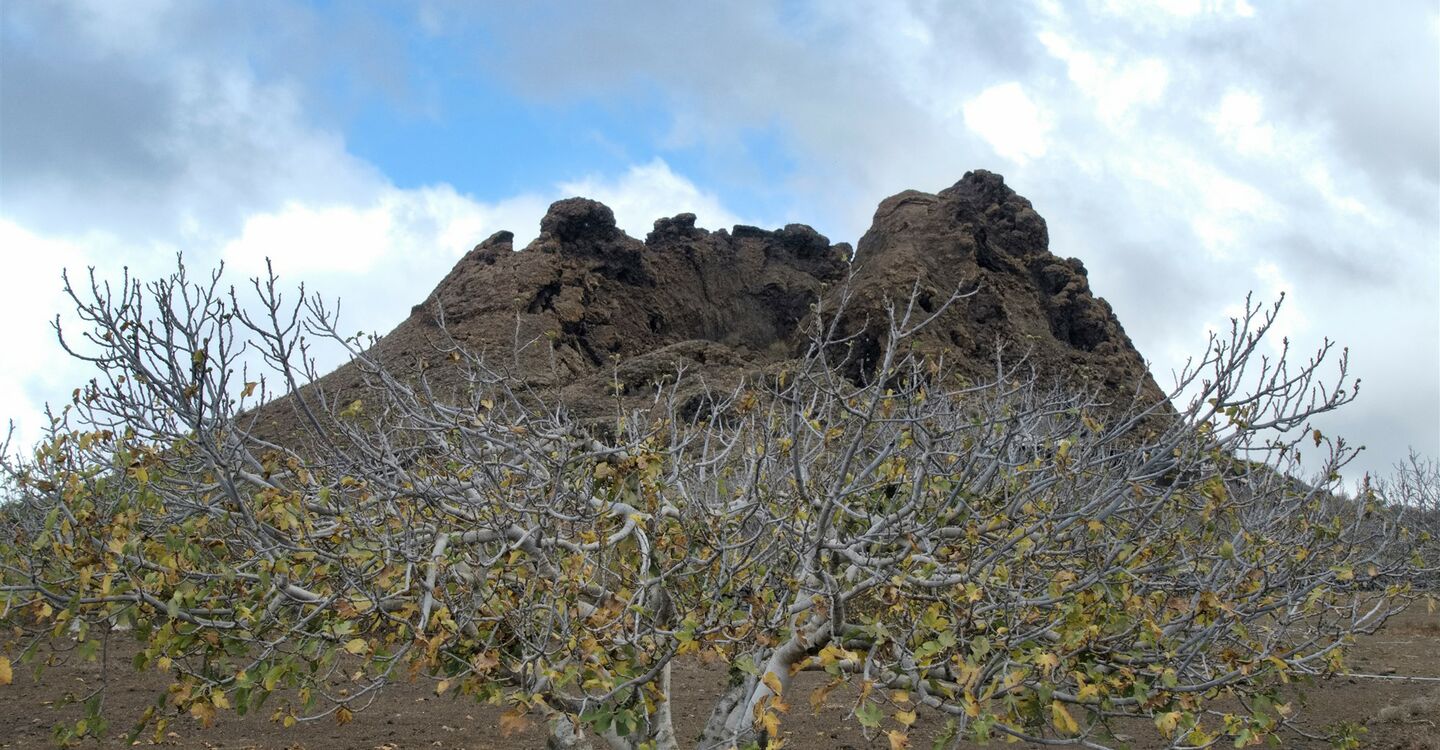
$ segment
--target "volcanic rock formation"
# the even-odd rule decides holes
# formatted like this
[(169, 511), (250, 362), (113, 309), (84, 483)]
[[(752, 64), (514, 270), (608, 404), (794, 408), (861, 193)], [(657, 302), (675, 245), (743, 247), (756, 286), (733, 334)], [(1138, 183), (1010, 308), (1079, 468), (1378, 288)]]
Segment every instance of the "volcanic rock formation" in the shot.
[[(831, 308), (846, 284), (852, 293), (842, 324), (855, 337), (847, 369), (862, 378), (868, 359), (883, 346), (886, 300), (904, 301), (915, 290), (920, 311), (935, 311), (956, 290), (975, 291), (947, 308), (915, 341), (926, 351), (939, 352), (978, 383), (994, 376), (998, 343), (1009, 363), (1022, 359), (1044, 378), (1061, 378), (1127, 404), (1137, 391), (1159, 396), (1145, 365), (1107, 303), (1091, 293), (1082, 262), (1051, 254), (1045, 221), (996, 174), (976, 170), (937, 195), (908, 190), (883, 201), (856, 251), (798, 223), (773, 231), (746, 226), (712, 232), (696, 227), (692, 213), (659, 219), (643, 243), (619, 230), (609, 207), (578, 197), (554, 203), (542, 220), (539, 238), (515, 251), (511, 232), (497, 232), (466, 255), (404, 322), (378, 342), (370, 354), (400, 373), (423, 369), (436, 389), (458, 386), (458, 372), (439, 351), (453, 340), (542, 393), (551, 393), (580, 418), (594, 418), (613, 410), (615, 389), (638, 396), (682, 366), (698, 381), (724, 387), (800, 354), (807, 343), (802, 324), (816, 302)], [(359, 372), (347, 364), (318, 384), (331, 394), (357, 386)], [(284, 421), (275, 403), (268, 418)]]
[[(985, 171), (968, 172), (959, 183), (935, 195), (909, 190), (882, 201), (870, 228), (859, 243), (850, 317), (884, 321), (885, 299), (903, 299), (915, 288), (920, 312), (931, 312), (955, 290), (971, 291), (916, 337), (925, 351), (944, 352), (978, 382), (994, 377), (998, 343), (1005, 348), (1004, 359), (1011, 362), (1023, 356), (1042, 376), (1097, 391), (1107, 400), (1128, 404), (1139, 385), (1147, 397), (1160, 397), (1143, 361), (1107, 303), (1092, 294), (1084, 265), (1076, 258), (1060, 258), (1050, 253), (1047, 225), (1029, 201), (1006, 186), (1001, 176)], [(880, 327), (870, 324), (869, 346), (878, 350)]]

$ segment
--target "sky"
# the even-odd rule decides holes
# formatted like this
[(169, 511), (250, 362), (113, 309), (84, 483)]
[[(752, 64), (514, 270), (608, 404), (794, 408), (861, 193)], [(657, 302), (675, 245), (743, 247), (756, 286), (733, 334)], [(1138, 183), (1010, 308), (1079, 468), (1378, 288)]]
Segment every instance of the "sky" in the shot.
[(90, 374), (58, 349), (49, 321), (69, 309), (59, 289), (62, 268), (114, 278), (124, 266), (149, 279), (173, 270), (176, 252), (195, 270), (223, 263), (237, 284), (272, 260), (282, 279), (340, 299), (346, 327), (383, 333), (398, 323), (470, 247), (501, 228), (528, 242), (550, 201), (581, 194), (609, 204), (625, 230), (642, 238), (655, 218), (693, 211), (703, 226), (811, 224), (834, 241), (858, 241), (880, 200), (908, 188), (937, 192), (977, 167), (998, 172), (1048, 220), (1054, 254), (1080, 258), (1163, 385), (1246, 300), (1287, 297), (1277, 329), (1302, 353), (1328, 337), (1349, 348), (1351, 372), (1363, 381), (1358, 400), (1321, 424), (1366, 449), (1355, 470), (1383, 470), (1413, 450), (1440, 457), (1440, 3), (1225, 0), (770, 2), (344, 2), (33, 0), (0, 4), (0, 376), (0, 418), (14, 419), (22, 443), (39, 435), (44, 402), (61, 402)]

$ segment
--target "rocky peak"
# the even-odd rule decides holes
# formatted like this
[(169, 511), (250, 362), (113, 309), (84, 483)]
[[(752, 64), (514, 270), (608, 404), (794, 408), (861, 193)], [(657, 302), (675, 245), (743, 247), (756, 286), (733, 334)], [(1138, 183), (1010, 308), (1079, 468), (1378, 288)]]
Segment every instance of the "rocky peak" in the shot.
[[(941, 354), (978, 380), (993, 376), (997, 351), (1012, 363), (1022, 361), (1042, 376), (1078, 382), (1119, 400), (1141, 387), (1158, 396), (1143, 362), (1105, 301), (1092, 295), (1083, 263), (1051, 254), (1045, 220), (997, 174), (976, 170), (937, 194), (908, 190), (882, 201), (857, 248), (830, 240), (809, 226), (795, 223), (773, 231), (746, 226), (712, 232), (696, 227), (693, 213), (658, 219), (642, 243), (620, 231), (608, 206), (577, 197), (553, 203), (542, 220), (539, 238), (516, 251), (511, 232), (496, 232), (465, 255), (410, 317), (378, 342), (375, 354), (393, 366), (423, 368), (437, 389), (459, 377), (437, 353), (447, 336), (494, 359), (541, 392), (552, 392), (580, 416), (608, 414), (614, 407), (610, 392), (617, 376), (628, 393), (642, 395), (657, 379), (683, 367), (712, 385), (724, 386), (798, 355), (804, 345), (802, 323), (816, 302), (835, 291), (853, 270), (852, 299), (843, 323), (855, 336), (848, 368), (860, 378), (883, 343), (886, 299), (904, 300), (915, 289), (922, 311), (936, 311), (955, 289), (974, 293), (944, 311), (916, 343)], [(347, 366), (324, 378), (322, 387), (341, 390), (355, 386), (359, 375)]]
[(616, 225), (615, 218), (612, 210), (600, 202), (585, 198), (577, 197), (554, 202), (541, 220), (541, 241), (551, 240), (563, 246), (572, 246), (590, 242), (599, 243), (613, 241), (624, 235)]
[(653, 225), (653, 230), (646, 236), (646, 245), (652, 245), (676, 238), (693, 239), (701, 237), (709, 233), (705, 229), (695, 227), (697, 216), (692, 213), (681, 213), (673, 217), (656, 219)]
[(921, 308), (935, 309), (956, 290), (973, 293), (946, 311), (920, 338), (930, 347), (943, 350), (980, 378), (993, 373), (998, 344), (1013, 357), (1022, 357), (1045, 377), (1070, 379), (1096, 388), (1118, 399), (1129, 395), (1139, 383), (1158, 397), (1144, 362), (1106, 302), (1092, 294), (1083, 263), (1051, 254), (1047, 225), (1029, 201), (1008, 188), (999, 174), (976, 170), (936, 195), (907, 190), (882, 202), (857, 251), (856, 307), (851, 314), (853, 328), (864, 328), (883, 318), (883, 299), (904, 294), (918, 279)]

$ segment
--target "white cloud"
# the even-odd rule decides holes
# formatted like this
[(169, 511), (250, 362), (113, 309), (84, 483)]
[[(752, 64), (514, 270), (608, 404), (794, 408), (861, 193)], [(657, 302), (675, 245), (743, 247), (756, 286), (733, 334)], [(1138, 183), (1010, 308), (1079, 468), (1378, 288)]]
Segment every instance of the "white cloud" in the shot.
[(1115, 165), (1130, 179), (1143, 186), (1152, 201), (1171, 217), (1184, 220), (1211, 260), (1226, 260), (1237, 254), (1244, 255), (1254, 251), (1253, 242), (1262, 227), (1273, 225), (1281, 219), (1283, 211), (1270, 196), (1253, 185), (1200, 158), (1189, 150), (1172, 143), (1144, 142), (1133, 154), (1115, 155)]
[(1247, 0), (1104, 0), (1104, 9), (1112, 14), (1134, 19), (1141, 18), (1151, 21), (1163, 20), (1174, 21), (1186, 21), (1202, 16), (1213, 16), (1247, 18), (1255, 16), (1256, 10)]
[(1053, 127), (1050, 115), (1031, 99), (1019, 82), (1009, 82), (990, 87), (964, 103), (962, 108), (965, 125), (989, 143), (1000, 156), (1022, 165), (1045, 154), (1048, 148), (1048, 136)]
[(1050, 54), (1066, 63), (1068, 76), (1091, 102), (1097, 117), (1112, 128), (1121, 128), (1129, 123), (1136, 109), (1157, 104), (1162, 100), (1170, 80), (1169, 67), (1161, 60), (1152, 56), (1132, 61), (1122, 61), (1114, 56), (1101, 56), (1083, 49), (1073, 41), (1052, 30), (1039, 33), (1038, 38)]
[(1275, 147), (1275, 127), (1264, 119), (1263, 98), (1254, 91), (1232, 90), (1226, 92), (1216, 109), (1207, 118), (1217, 134), (1223, 141), (1242, 154), (1254, 156), (1273, 154)]
[(697, 225), (713, 229), (727, 228), (742, 222), (726, 208), (714, 194), (702, 191), (691, 181), (673, 172), (667, 163), (657, 158), (646, 164), (632, 166), (624, 173), (613, 179), (594, 175), (561, 184), (557, 190), (567, 196), (589, 197), (606, 204), (615, 212), (617, 225), (632, 236), (643, 239), (652, 228), (656, 219), (686, 212), (697, 214)]
[(1376, 215), (1364, 203), (1352, 196), (1341, 192), (1329, 170), (1323, 163), (1315, 162), (1304, 172), (1306, 181), (1319, 192), (1329, 206), (1343, 213), (1362, 217), (1373, 223), (1377, 220)]
[[(1295, 284), (1286, 278), (1282, 270), (1276, 263), (1267, 261), (1254, 265), (1250, 270), (1253, 279), (1254, 299), (1262, 304), (1279, 300), (1283, 294), (1286, 298), (1265, 339), (1271, 351), (1278, 353), (1282, 351), (1288, 342), (1298, 341), (1310, 334), (1311, 320), (1305, 311), (1304, 300), (1297, 299)], [(1241, 316), (1244, 312), (1244, 307), (1237, 303), (1227, 307), (1224, 312), (1227, 319)], [(1213, 330), (1223, 330), (1223, 326), (1215, 325)]]
[(246, 219), (241, 235), (223, 248), (222, 256), (227, 263), (248, 274), (263, 273), (266, 259), (273, 259), (286, 271), (304, 276), (318, 271), (353, 273), (369, 272), (375, 263), (394, 244), (394, 217), (381, 206), (368, 209), (345, 206), (315, 208), (292, 202), (277, 212), (255, 215)]
[(522, 195), (492, 204), (483, 204), (456, 192), (450, 185), (441, 185), (404, 190), (385, 185), (377, 188), (373, 197), (361, 203), (311, 205), (293, 202), (276, 211), (252, 215), (245, 220), (240, 235), (226, 243), (220, 253), (226, 262), (245, 274), (263, 273), (267, 257), (283, 272), (309, 279), (318, 275), (355, 276), (372, 273), (385, 262), (399, 258), (413, 266), (430, 266), (436, 261), (451, 261), (470, 249), (479, 240), (500, 229), (518, 225), (520, 237), (535, 235), (525, 224), (536, 224), (545, 204), (538, 196)]
[[(84, 290), (86, 266), (111, 258), (99, 272), (111, 276), (117, 269), (114, 259), (126, 255), (111, 237), (95, 232), (77, 242), (40, 236), (0, 216), (0, 247), (5, 248), (5, 273), (0, 282), (0, 320), (4, 320), (4, 357), (0, 357), (0, 440), (4, 437), (5, 420), (14, 420), (17, 427), (16, 447), (34, 444), (42, 435), (44, 400), (59, 401), (87, 377), (88, 368), (64, 354), (57, 341), (52, 325), (56, 315), (72, 308), (62, 291), (61, 271), (69, 267), (72, 279)], [(72, 337), (76, 332), (73, 315), (63, 315), (62, 324)]]

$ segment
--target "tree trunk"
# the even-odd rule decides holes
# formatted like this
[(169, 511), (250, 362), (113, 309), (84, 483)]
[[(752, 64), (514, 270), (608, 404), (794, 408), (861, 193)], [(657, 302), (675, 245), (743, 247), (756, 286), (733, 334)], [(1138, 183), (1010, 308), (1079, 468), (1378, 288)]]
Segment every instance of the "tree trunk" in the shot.
[(667, 662), (660, 677), (660, 685), (665, 701), (659, 705), (653, 718), (655, 726), (652, 736), (655, 742), (656, 750), (678, 750), (679, 746), (676, 739), (671, 708), (673, 697), (671, 686), (671, 674), (672, 664)]
[(758, 738), (751, 722), (741, 715), (758, 681), (753, 676), (747, 676), (726, 689), (715, 705), (697, 744), (697, 750), (726, 750), (743, 745)]
[[(648, 718), (647, 730), (622, 737), (610, 729), (600, 734), (600, 738), (611, 750), (633, 750), (648, 742), (654, 750), (680, 750), (674, 729), (671, 705), (671, 666), (666, 663), (660, 675), (660, 687), (665, 699)], [(591, 734), (582, 727), (577, 729), (571, 718), (558, 713), (549, 723), (550, 734), (546, 744), (547, 750), (594, 750)]]

